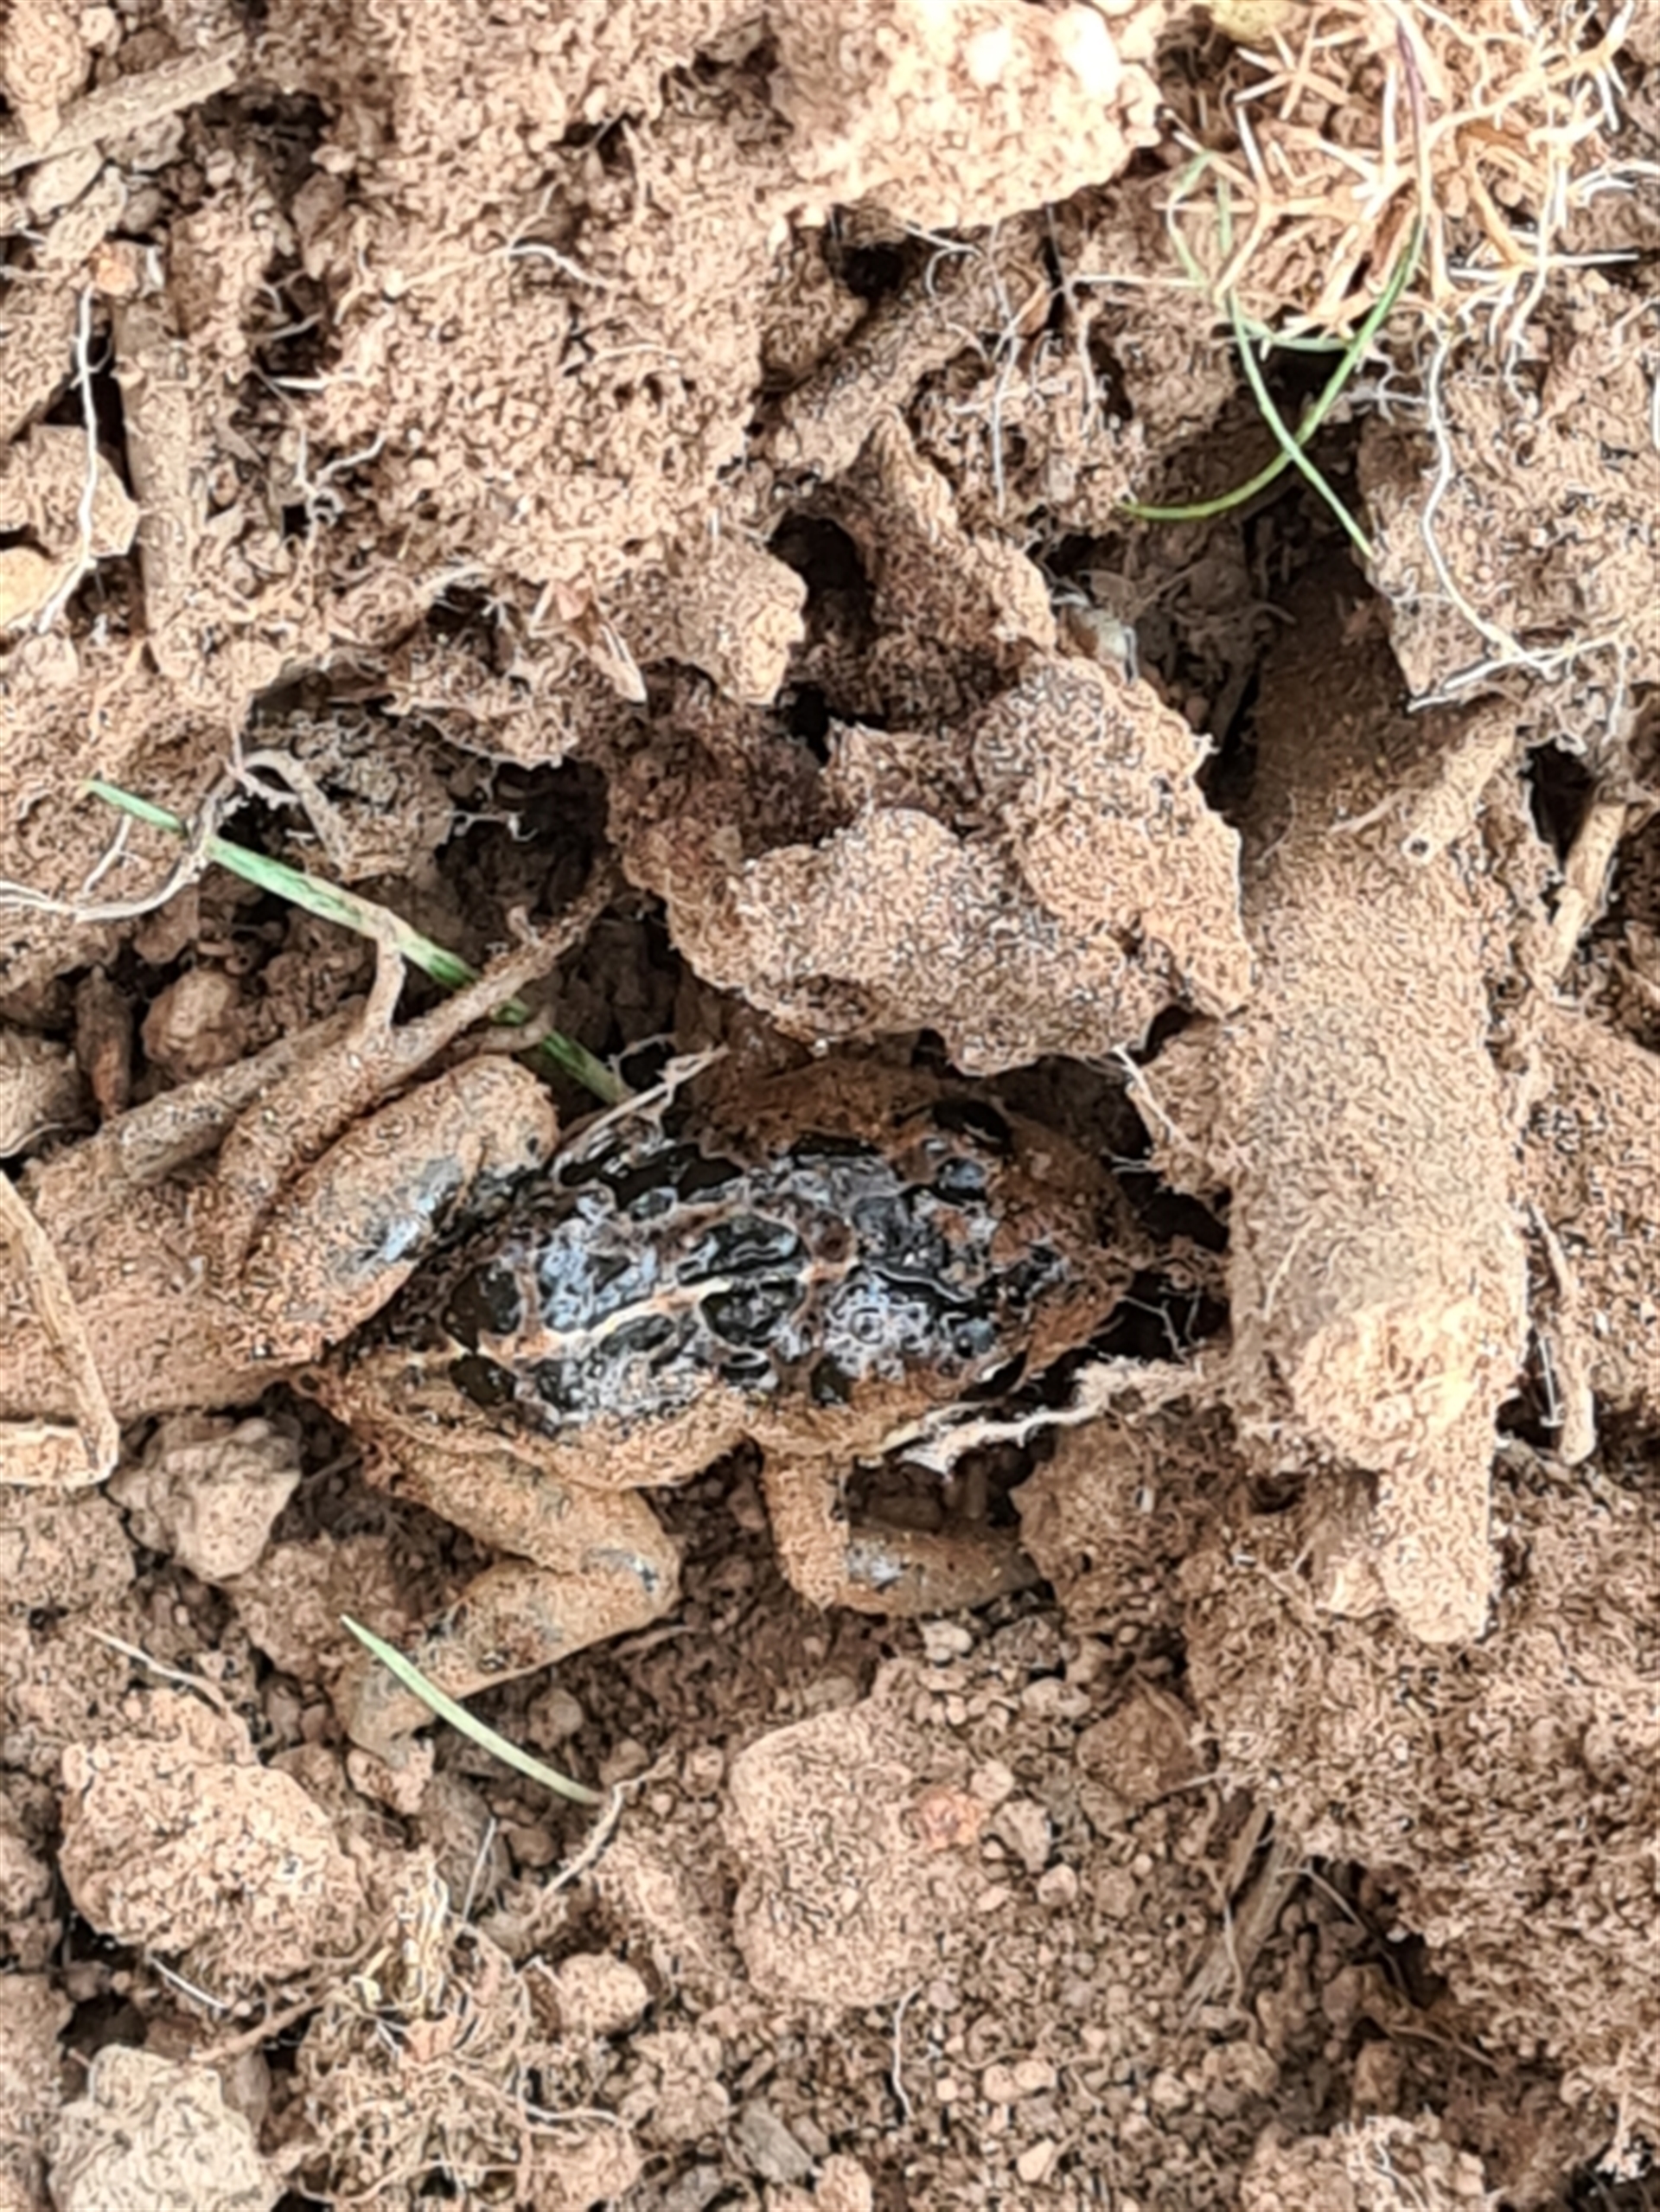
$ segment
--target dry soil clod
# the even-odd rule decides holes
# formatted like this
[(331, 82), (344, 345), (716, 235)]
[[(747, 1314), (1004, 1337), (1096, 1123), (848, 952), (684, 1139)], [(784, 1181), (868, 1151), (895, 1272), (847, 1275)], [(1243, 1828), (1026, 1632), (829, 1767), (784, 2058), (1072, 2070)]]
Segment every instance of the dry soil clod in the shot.
[[(1513, 1194), (1516, 1136), (1491, 1052), (1483, 967), (1479, 782), (1464, 772), (1472, 758), (1491, 774), (1505, 751), (1488, 709), (1477, 726), (1392, 715), (1392, 667), (1381, 640), (1345, 622), (1337, 593), (1305, 594), (1294, 630), (1272, 658), (1258, 713), (1260, 760), (1246, 834), (1245, 913), (1257, 971), (1250, 1004), (1215, 1030), (1178, 1037), (1139, 1081), (1158, 1154), (1179, 1186), (1232, 1190), (1229, 1286), (1235, 1345), (1226, 1395), (1252, 1451), (1274, 1470), (1323, 1462), (1365, 1468), (1377, 1481), (1372, 1592), (1350, 1586), (1345, 1603), (1391, 1605), (1415, 1634), (1459, 1643), (1481, 1633), (1493, 1588), (1486, 1503), (1497, 1413), (1520, 1367), (1527, 1318), (1524, 1249)], [(1453, 819), (1425, 831), (1439, 774), (1463, 787)]]

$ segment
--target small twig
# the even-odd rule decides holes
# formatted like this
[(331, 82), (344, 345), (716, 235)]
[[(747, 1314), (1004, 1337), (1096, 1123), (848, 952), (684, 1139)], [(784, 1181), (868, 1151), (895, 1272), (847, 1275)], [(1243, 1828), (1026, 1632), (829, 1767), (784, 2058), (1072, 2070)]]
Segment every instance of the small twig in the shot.
[(890, 2079), (901, 2112), (903, 2125), (909, 2128), (912, 2122), (913, 2107), (903, 2081), (903, 2028), (905, 2011), (918, 1991), (914, 1988), (903, 1993), (896, 2004), (892, 2034), (892, 2053)]
[(0, 177), (98, 145), (105, 138), (121, 137), (227, 90), (237, 80), (245, 56), (239, 46), (210, 55), (191, 54), (163, 63), (151, 71), (124, 75), (88, 93), (71, 109), (48, 139), (35, 145), (15, 125), (0, 129)]
[(74, 557), (65, 564), (62, 576), (41, 608), (35, 624), (38, 631), (48, 631), (78, 585), (93, 566), (93, 527), (99, 465), (97, 419), (92, 389), (90, 361), (92, 287), (83, 285), (78, 297), (74, 354), (78, 389), (86, 445), (86, 470), (77, 508), (78, 544)]
[[(590, 1830), (580, 1850), (543, 1887), (541, 1894), (545, 1898), (572, 1884), (591, 1868), (610, 1844), (629, 1795), (646, 1776), (640, 1776), (632, 1783), (619, 1786), (610, 1790), (605, 1809)], [(655, 1775), (660, 1769), (654, 1768), (649, 1773)]]
[(223, 1716), (228, 1717), (231, 1710), (223, 1692), (214, 1683), (158, 1660), (141, 1648), (108, 1633), (91, 1627), (86, 1632), (94, 1640), (156, 1674), (205, 1697)]
[(151, 1956), (147, 1958), (147, 1964), (165, 1980), (184, 1995), (210, 2011), (222, 2015), (233, 2010), (232, 2000), (217, 1997), (189, 1980), (161, 1960)]
[(492, 1812), (482, 1835), (469, 1873), (467, 1889), (456, 1919), (464, 1927), (469, 1922), (482, 1876), (499, 1830), (499, 1821)]
[(1276, 1297), (1298, 1250), (1309, 1229), (1314, 1225), (1312, 1216), (1302, 1222), (1293, 1235), (1275, 1267), (1266, 1290), (1261, 1316), (1264, 1329), (1271, 1320)]
[[(8, 1176), (0, 1171), (0, 1235), (25, 1261), (25, 1276), (37, 1310), (64, 1363), (81, 1418), (74, 1428), (42, 1422), (0, 1424), (0, 1445), (10, 1440), (46, 1469), (41, 1474), (20, 1473), (10, 1463), (0, 1464), (0, 1480), (16, 1486), (76, 1489), (99, 1485), (113, 1470), (119, 1454), (119, 1430), (93, 1352), (90, 1337), (55, 1247)], [(65, 1454), (81, 1464), (72, 1473), (57, 1472), (53, 1464)]]
[(1631, 812), (1625, 799), (1599, 793), (1588, 808), (1564, 864), (1562, 887), (1544, 953), (1539, 981), (1547, 988), (1559, 986), (1571, 962), (1581, 935), (1606, 906), (1609, 872)]

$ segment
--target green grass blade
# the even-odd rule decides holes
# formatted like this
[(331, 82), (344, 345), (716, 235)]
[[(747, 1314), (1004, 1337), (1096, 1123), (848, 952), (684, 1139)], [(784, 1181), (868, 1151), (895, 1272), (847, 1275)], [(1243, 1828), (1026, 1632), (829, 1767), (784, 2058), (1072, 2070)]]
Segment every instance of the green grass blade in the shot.
[(348, 1615), (340, 1617), (342, 1626), (394, 1676), (399, 1684), (423, 1702), (436, 1716), (451, 1724), (483, 1749), (518, 1772), (571, 1801), (589, 1807), (604, 1803), (607, 1793), (581, 1784), (544, 1764), (487, 1725), (465, 1707), (437, 1688), (396, 1648)]
[[(1288, 468), (1297, 464), (1297, 457), (1325, 423), (1363, 358), (1377, 332), (1398, 301), (1418, 264), (1425, 236), (1425, 223), (1420, 214), (1386, 285), (1341, 355), (1329, 379), (1294, 433), (1286, 430), (1276, 412), (1269, 423), (1280, 444), (1280, 452), (1250, 479), (1212, 500), (1186, 505), (1163, 507), (1126, 502), (1120, 510), (1140, 521), (1173, 522), (1210, 520), (1246, 502), (1278, 479)], [(1243, 355), (1247, 341), (1240, 336), (1244, 325), (1235, 297), (1229, 295), (1227, 304), (1236, 343)]]
[(1374, 548), (1338, 496), (1298, 444), (1269, 393), (1235, 305), (1234, 321), (1242, 363), (1260, 412), (1280, 444), (1285, 458), (1301, 473), (1337, 517), (1363, 558), (1370, 562), (1374, 557)]
[[(454, 953), (412, 929), (390, 910), (216, 834), (206, 842), (207, 857), (256, 886), (277, 895), (323, 919), (380, 942), (390, 938), (404, 958), (446, 989), (454, 990), (477, 980), (478, 971)], [(621, 1078), (578, 1042), (554, 1032), (540, 1039), (538, 1049), (608, 1106), (621, 1103), (631, 1095)], [(135, 819), (181, 838), (188, 835), (188, 824), (172, 812), (99, 778), (90, 778), (82, 788)], [(531, 1020), (530, 1009), (515, 998), (497, 1010), (495, 1019), (505, 1026), (521, 1026)]]

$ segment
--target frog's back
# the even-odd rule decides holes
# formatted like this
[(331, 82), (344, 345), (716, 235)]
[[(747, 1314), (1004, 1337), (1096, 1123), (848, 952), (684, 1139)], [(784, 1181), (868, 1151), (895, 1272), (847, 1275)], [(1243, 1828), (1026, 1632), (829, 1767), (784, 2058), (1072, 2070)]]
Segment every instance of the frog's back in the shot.
[(710, 1128), (689, 1110), (624, 1119), (520, 1183), (495, 1219), (456, 1238), (390, 1307), (374, 1333), (381, 1345), (446, 1363), (453, 1386), (502, 1423), (554, 1438), (595, 1424), (605, 1431), (674, 1420), (709, 1390), (844, 1429), (865, 1403), (891, 1413), (960, 1397), (1024, 1355), (1060, 1306), (1095, 1317), (1108, 1304), (1095, 1231), (1072, 1196), (1045, 1222), (1011, 1125), (995, 1112), (937, 1099), (853, 1129), (846, 1113), (808, 1114), (798, 1127), (771, 1117), (761, 1138)]

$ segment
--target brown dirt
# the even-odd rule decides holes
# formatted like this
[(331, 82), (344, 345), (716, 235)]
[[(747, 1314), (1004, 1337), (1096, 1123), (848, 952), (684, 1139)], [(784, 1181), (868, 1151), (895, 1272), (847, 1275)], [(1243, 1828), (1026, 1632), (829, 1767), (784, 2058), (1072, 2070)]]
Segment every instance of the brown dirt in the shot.
[[(835, 2212), (1031, 2205), (1060, 2212), (1580, 2212), (1660, 2203), (1660, 10), (1281, 0), (12, 0), (0, 24), (0, 2212), (417, 2204)], [(348, 1736), (348, 1613), (407, 1642), (495, 1561), (330, 1416), (272, 1373), (221, 1233), (239, 1218), (265, 1289), (335, 1263), (271, 1174), (286, 1141), (313, 1199), (423, 1111), (415, 1094), (337, 1150), (338, 1124), (418, 1072), (374, 1015), (368, 948), (205, 865), (215, 828), (374, 895), (475, 962), (593, 894), (605, 911), (531, 995), (598, 1054), (717, 1047), (733, 1115), (833, 1044), (849, 1128), (954, 1070), (1019, 1122), (1022, 1172), (1115, 1180), (1101, 1275), (1125, 1290), (1102, 1333), (1035, 1390), (925, 1410), (890, 1461), (850, 1468), (808, 1536), (842, 1562), (846, 1516), (942, 1545), (964, 1517), (1031, 1558), (986, 1609), (917, 1623), (805, 1602), (771, 1527), (809, 1420), (660, 1492), (666, 1613), (476, 1701), (509, 1738), (613, 1794), (578, 1812), (443, 1727), (383, 1759)], [(1165, 524), (1126, 511), (1223, 494), (1273, 456), (1218, 303), (1304, 338), (1354, 330), (1427, 209), (1423, 255), (1314, 453), (1371, 540), (1364, 559), (1294, 471), (1225, 514)], [(87, 795), (97, 774), (198, 824), (188, 849)], [(1267, 374), (1293, 418), (1331, 362), (1280, 351)], [(463, 1062), (442, 1096), (527, 1095), (523, 1069)], [(633, 1430), (626, 1479), (663, 1468), (661, 1434)]]

